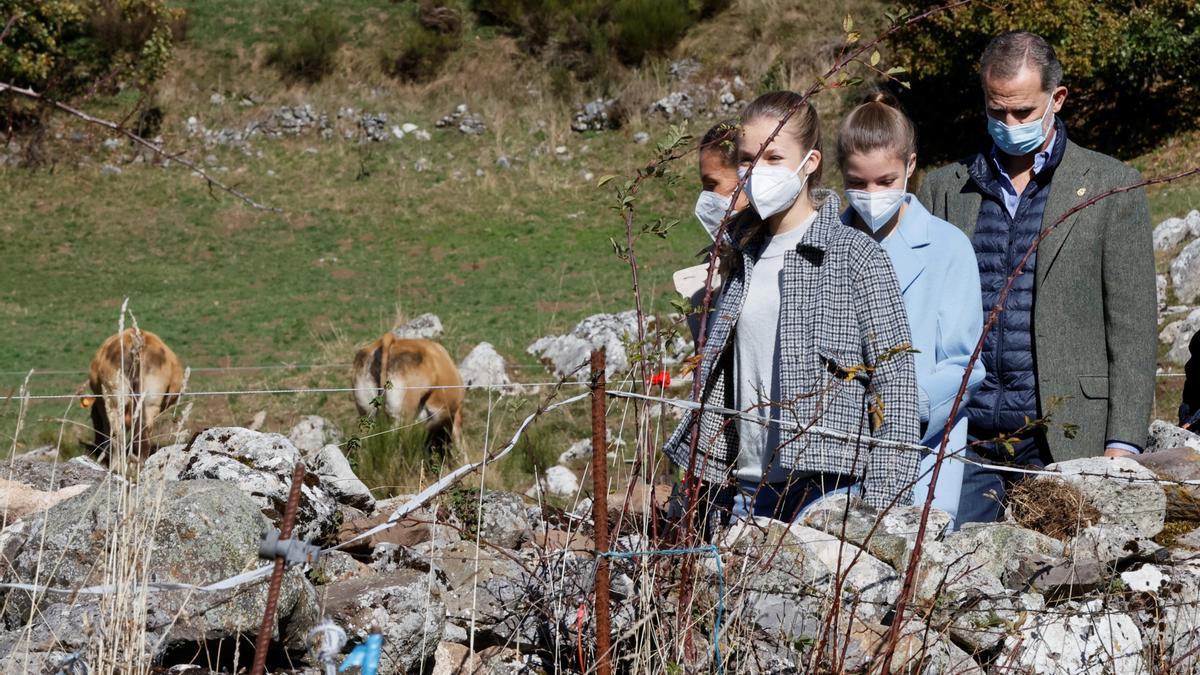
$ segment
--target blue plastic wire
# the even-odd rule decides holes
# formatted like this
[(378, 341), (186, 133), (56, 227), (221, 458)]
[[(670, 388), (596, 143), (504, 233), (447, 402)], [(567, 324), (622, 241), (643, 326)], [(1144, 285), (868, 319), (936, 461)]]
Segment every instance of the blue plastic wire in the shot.
[(619, 552), (610, 551), (597, 554), (599, 558), (615, 558), (630, 559), (640, 557), (688, 555), (693, 554), (711, 554), (716, 562), (718, 578), (718, 601), (715, 614), (714, 625), (711, 641), (713, 646), (716, 671), (719, 675), (722, 671), (722, 664), (720, 654), (719, 639), (724, 608), (724, 600), (725, 592), (723, 563), (717, 545), (707, 545), (702, 547), (691, 548)]

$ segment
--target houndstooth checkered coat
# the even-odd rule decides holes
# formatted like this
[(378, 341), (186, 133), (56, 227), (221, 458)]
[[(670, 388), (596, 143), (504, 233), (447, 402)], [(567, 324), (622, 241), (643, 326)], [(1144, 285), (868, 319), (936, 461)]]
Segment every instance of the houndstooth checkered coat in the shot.
[[(814, 424), (858, 435), (861, 443), (849, 443), (811, 434), (783, 431), (784, 443), (779, 452), (782, 466), (793, 471), (838, 473), (863, 477), (866, 501), (879, 509), (893, 503), (908, 503), (919, 459), (914, 452), (871, 446), (872, 438), (915, 443), (919, 440), (918, 398), (912, 354), (902, 350), (910, 344), (910, 330), (900, 289), (888, 256), (873, 240), (839, 221), (840, 199), (828, 190), (817, 195), (824, 200), (815, 221), (795, 250), (785, 253), (779, 330), (782, 419), (806, 426)], [(742, 264), (730, 273), (709, 322), (707, 343), (699, 371), (705, 403), (734, 409), (733, 335), (763, 237), (757, 236), (740, 251)], [(725, 482), (736, 459), (738, 446), (736, 424), (721, 414), (705, 412), (701, 419), (695, 474), (706, 481)], [(663, 451), (673, 462), (686, 469), (697, 412), (690, 411), (666, 443)], [(881, 422), (869, 411), (873, 407), (881, 408)], [(751, 223), (740, 222), (737, 231)]]

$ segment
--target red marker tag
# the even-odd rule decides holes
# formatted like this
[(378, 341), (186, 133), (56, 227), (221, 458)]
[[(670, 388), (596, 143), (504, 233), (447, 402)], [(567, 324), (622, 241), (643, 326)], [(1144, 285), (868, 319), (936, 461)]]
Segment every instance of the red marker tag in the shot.
[(670, 372), (665, 369), (652, 376), (650, 384), (654, 386), (669, 387), (671, 383)]

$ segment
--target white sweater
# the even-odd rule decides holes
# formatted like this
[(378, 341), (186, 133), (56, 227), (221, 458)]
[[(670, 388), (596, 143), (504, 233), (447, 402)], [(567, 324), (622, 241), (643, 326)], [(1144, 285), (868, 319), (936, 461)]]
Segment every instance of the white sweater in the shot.
[[(734, 376), (737, 383), (735, 398), (737, 408), (758, 415), (768, 415), (777, 421), (780, 417), (779, 406), (750, 408), (780, 398), (779, 373), (779, 333), (782, 272), (786, 252), (795, 249), (815, 220), (815, 213), (796, 228), (781, 235), (767, 238), (751, 272), (743, 309), (737, 324), (734, 345)], [(739, 451), (733, 475), (738, 479), (757, 482), (767, 477), (768, 482), (781, 482), (787, 479), (787, 472), (775, 460), (780, 443), (788, 439), (787, 431), (782, 434), (778, 425), (766, 425), (740, 418), (736, 421), (739, 440)]]

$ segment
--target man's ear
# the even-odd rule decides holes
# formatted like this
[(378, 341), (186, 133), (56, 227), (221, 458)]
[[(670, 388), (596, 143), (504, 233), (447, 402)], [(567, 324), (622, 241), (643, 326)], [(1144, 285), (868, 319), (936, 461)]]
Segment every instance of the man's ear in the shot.
[(1052, 92), (1052, 97), (1054, 105), (1053, 111), (1056, 113), (1060, 112), (1064, 104), (1067, 97), (1068, 91), (1066, 87), (1061, 85)]

